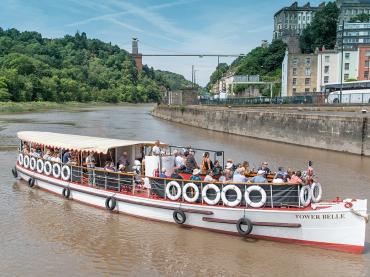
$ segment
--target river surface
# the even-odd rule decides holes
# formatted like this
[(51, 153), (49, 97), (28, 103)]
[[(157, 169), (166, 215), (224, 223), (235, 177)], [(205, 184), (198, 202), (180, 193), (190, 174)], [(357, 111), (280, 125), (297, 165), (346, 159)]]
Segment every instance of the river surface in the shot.
[(324, 197), (329, 200), (337, 196), (370, 199), (370, 159), (357, 156), (254, 139), (199, 129), (154, 118), (149, 114), (152, 105), (105, 107), (72, 111), (54, 111), (22, 114), (0, 115), (0, 276), (180, 276), (370, 276), (370, 229), (367, 225), (365, 254), (357, 255), (288, 244), (258, 240), (251, 240), (194, 229), (185, 229), (173, 224), (153, 222), (123, 215), (114, 214), (61, 198), (42, 191), (28, 188), (24, 182), (12, 178), (11, 169), (16, 160), (16, 131), (23, 130), (48, 131), (126, 139), (151, 140), (158, 139), (174, 145), (190, 145), (201, 148), (224, 150), (227, 156), (237, 161), (248, 160), (253, 168), (266, 159), (274, 170), (278, 165), (304, 169), (308, 160), (313, 160), (315, 170), (324, 188)]

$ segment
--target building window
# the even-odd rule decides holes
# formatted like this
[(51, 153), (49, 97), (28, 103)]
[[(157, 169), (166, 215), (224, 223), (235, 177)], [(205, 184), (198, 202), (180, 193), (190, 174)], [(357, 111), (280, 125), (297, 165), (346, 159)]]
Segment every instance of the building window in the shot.
[(345, 53), (345, 59), (349, 59), (350, 57), (350, 53)]
[(369, 71), (365, 71), (364, 74), (364, 79), (369, 79)]
[(369, 66), (369, 60), (365, 60), (365, 67), (368, 68)]
[(344, 79), (345, 81), (349, 79), (349, 74), (344, 74)]
[(295, 85), (297, 84), (297, 78), (293, 78), (292, 80), (292, 84)]
[(345, 70), (349, 70), (349, 63), (345, 63), (344, 68)]
[(309, 68), (305, 68), (305, 76), (311, 76), (311, 69)]
[(328, 74), (329, 72), (329, 66), (325, 66), (324, 69), (324, 73)]
[(305, 61), (306, 66), (310, 66), (311, 64), (311, 58), (306, 58)]
[(292, 90), (294, 95), (296, 92), (296, 88), (292, 88), (294, 89)]
[(329, 62), (330, 60), (330, 56), (325, 56), (325, 62)]
[(297, 66), (298, 64), (298, 58), (293, 58), (293, 63), (292, 61), (293, 66)]
[(297, 68), (293, 68), (293, 76), (296, 76), (297, 74)]
[(310, 90), (310, 88), (305, 88), (305, 92), (309, 92)]
[(324, 81), (325, 85), (327, 83), (329, 83), (329, 76), (324, 76)]
[(305, 85), (309, 85), (310, 83), (310, 78), (305, 78)]

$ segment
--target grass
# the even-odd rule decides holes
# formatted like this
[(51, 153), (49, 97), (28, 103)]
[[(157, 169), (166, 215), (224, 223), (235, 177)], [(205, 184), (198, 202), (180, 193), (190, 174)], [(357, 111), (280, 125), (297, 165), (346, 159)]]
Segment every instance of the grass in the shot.
[(85, 107), (96, 106), (108, 105), (108, 103), (92, 102), (87, 103), (75, 102), (55, 103), (57, 102), (0, 102), (0, 113), (19, 113), (39, 111), (54, 109), (73, 109)]

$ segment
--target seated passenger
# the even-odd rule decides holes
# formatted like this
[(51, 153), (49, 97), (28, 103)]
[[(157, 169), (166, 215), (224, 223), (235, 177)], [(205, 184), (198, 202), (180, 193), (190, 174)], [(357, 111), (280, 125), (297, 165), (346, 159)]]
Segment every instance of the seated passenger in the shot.
[(118, 168), (118, 171), (122, 173), (124, 173), (126, 169), (126, 167), (122, 164), (120, 164)]
[(265, 173), (265, 171), (264, 170), (260, 170), (256, 173), (258, 174), (252, 178), (247, 182), (252, 183), (267, 183), (267, 179), (264, 177)]
[(233, 161), (231, 159), (227, 159), (226, 168), (225, 166), (226, 169), (234, 171), (235, 169), (235, 167)]
[(232, 181), (236, 183), (243, 183), (248, 181), (247, 177), (245, 175), (245, 169), (242, 167), (238, 167), (235, 172), (233, 176), (233, 180)]
[(171, 176), (172, 179), (177, 179), (181, 180), (184, 178), (179, 174), (179, 170), (176, 168), (175, 168)]
[(217, 176), (221, 175), (222, 171), (222, 168), (219, 161), (217, 160), (216, 160), (213, 168), (213, 172), (215, 176)]
[(266, 162), (264, 162), (260, 165), (262, 166), (258, 168), (258, 171), (263, 170), (267, 176), (271, 171), (268, 167), (268, 163)]
[(277, 173), (274, 178), (272, 182), (275, 184), (284, 183), (284, 177), (281, 173)]
[(233, 171), (230, 169), (225, 169), (224, 172), (224, 174), (226, 181), (231, 181), (233, 178)]
[(50, 160), (51, 157), (50, 156), (51, 153), (49, 149), (48, 149), (44, 155), (43, 158), (45, 160)]
[(105, 165), (104, 170), (114, 172), (115, 170), (113, 162), (110, 161), (106, 161)]
[(159, 177), (162, 178), (168, 178), (166, 175), (166, 168), (162, 168), (161, 172)]
[(212, 170), (208, 170), (207, 174), (204, 179), (205, 182), (212, 182), (216, 181), (214, 178), (214, 174)]
[(175, 161), (175, 168), (181, 170), (183, 170), (185, 167), (185, 163), (183, 158), (180, 154), (178, 150), (174, 150), (173, 155), (174, 153)]
[(201, 165), (201, 171), (204, 173), (208, 172), (208, 171), (213, 169), (213, 164), (210, 158), (209, 157), (209, 152), (205, 152), (203, 155), (203, 157)]
[(190, 180), (197, 181), (201, 181), (201, 177), (199, 176), (200, 172), (200, 170), (198, 169), (194, 169), (191, 177)]
[[(281, 179), (285, 182), (287, 182), (288, 173), (285, 171), (283, 167), (278, 167), (278, 171), (276, 173), (274, 177), (274, 179)], [(276, 177), (279, 175), (280, 178)]]
[(54, 161), (58, 163), (61, 163), (61, 161), (60, 157), (59, 152), (55, 151), (54, 154)]
[(225, 171), (221, 171), (221, 176), (219, 178), (219, 182), (223, 182), (223, 183), (227, 182), (225, 174)]
[(70, 159), (71, 159), (71, 155), (70, 150), (67, 149), (64, 153), (62, 159), (62, 163), (66, 164), (69, 163)]
[(243, 161), (242, 166), (245, 170), (245, 175), (246, 175), (250, 174), (251, 170), (250, 171), (250, 166), (248, 161)]
[(301, 178), (301, 171), (297, 171), (295, 174), (293, 174), (289, 181), (290, 184), (300, 185), (304, 185), (304, 183)]

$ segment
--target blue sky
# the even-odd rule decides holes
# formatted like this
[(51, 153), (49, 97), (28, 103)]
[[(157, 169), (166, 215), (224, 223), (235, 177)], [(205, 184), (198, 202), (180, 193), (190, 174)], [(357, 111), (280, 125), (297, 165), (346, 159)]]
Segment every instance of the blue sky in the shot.
[[(38, 0), (0, 0), (0, 27), (5, 29), (14, 27), (20, 30), (27, 30), (40, 32), (44, 36), (54, 38), (63, 36), (67, 34), (74, 34), (77, 30), (86, 32), (88, 37), (101, 39), (106, 42), (110, 42), (130, 51), (132, 37), (138, 37), (140, 52), (149, 54), (176, 53), (238, 54), (247, 52), (260, 44), (263, 39), (271, 40), (273, 28), (273, 14), (282, 7), (289, 5), (295, 1), (271, 0), (138, 0)], [(182, 74), (187, 78), (191, 80), (191, 66), (195, 65), (197, 81), (203, 86), (208, 82), (210, 73), (214, 70), (217, 64), (217, 58), (144, 57), (142, 62), (158, 69), (168, 70)], [(222, 58), (220, 62), (232, 62), (231, 58)], [(312, 5), (316, 5), (323, 1), (310, 1)], [(304, 0), (298, 3), (305, 4)]]

